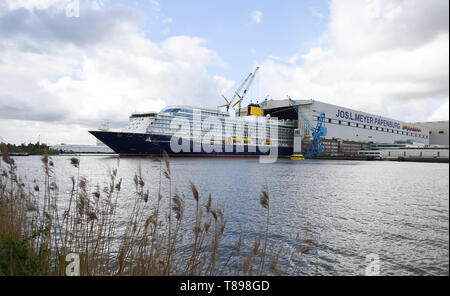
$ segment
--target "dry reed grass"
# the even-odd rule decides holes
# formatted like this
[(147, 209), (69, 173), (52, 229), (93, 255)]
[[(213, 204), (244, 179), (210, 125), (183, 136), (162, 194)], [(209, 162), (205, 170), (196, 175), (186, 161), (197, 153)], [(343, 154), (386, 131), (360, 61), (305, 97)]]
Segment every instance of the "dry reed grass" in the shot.
[[(172, 195), (172, 179), (169, 156), (164, 151), (159, 159), (160, 167), (159, 193), (155, 198), (151, 198), (140, 167), (133, 178), (135, 187), (134, 201), (125, 229), (120, 231), (116, 220), (118, 201), (121, 191), (122, 180), (117, 177), (117, 168), (110, 171), (108, 184), (102, 190), (99, 185), (89, 186), (89, 180), (80, 175), (80, 158), (73, 157), (69, 161), (77, 170), (77, 176), (71, 176), (71, 188), (65, 210), (58, 209), (59, 194), (54, 173), (54, 163), (46, 153), (42, 158), (44, 181), (41, 185), (36, 181), (26, 185), (18, 178), (16, 164), (9, 155), (6, 147), (2, 146), (2, 161), (0, 165), (0, 275), (65, 275), (65, 258), (68, 253), (80, 254), (80, 275), (245, 275), (286, 274), (280, 266), (282, 249), (272, 245), (269, 249), (270, 199), (267, 188), (262, 189), (260, 203), (266, 215), (266, 227), (252, 243), (246, 244), (243, 230), (231, 250), (226, 251), (221, 246), (227, 223), (221, 205), (214, 206), (211, 193), (203, 204), (202, 195), (193, 182), (189, 183), (191, 197), (177, 191)], [(182, 225), (192, 230), (192, 246), (179, 245)], [(195, 203), (194, 224), (184, 221), (186, 203)], [(296, 253), (303, 254), (315, 249), (313, 240), (304, 244), (298, 240)], [(162, 175), (168, 182), (168, 196), (162, 196)], [(92, 193), (88, 188), (96, 188)]]

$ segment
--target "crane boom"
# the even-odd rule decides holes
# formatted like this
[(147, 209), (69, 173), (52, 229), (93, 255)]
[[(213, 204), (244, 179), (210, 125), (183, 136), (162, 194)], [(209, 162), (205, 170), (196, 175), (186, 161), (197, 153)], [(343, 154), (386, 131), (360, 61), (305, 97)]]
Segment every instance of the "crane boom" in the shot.
[(249, 74), (244, 80), (239, 87), (235, 92), (235, 93), (231, 99), (229, 103), (232, 104), (232, 103), (236, 97), (236, 93), (239, 93), (250, 78), (251, 77), (253, 73), (249, 73)]
[[(227, 112), (228, 111), (230, 106), (234, 107), (237, 104), (232, 105), (237, 95), (239, 97), (241, 102), (242, 102), (243, 98), (245, 95), (250, 86), (259, 67), (256, 67), (255, 71), (250, 73), (249, 74), (244, 80), (235, 92), (230, 100), (228, 100), (223, 94), (222, 96), (226, 102), (226, 104), (218, 106), (219, 108), (222, 107), (226, 107)], [(239, 94), (242, 89), (247, 83), (247, 85), (242, 96), (240, 95)]]
[(320, 156), (322, 155), (326, 155), (326, 147), (323, 145), (321, 137), (327, 135), (327, 130), (324, 125), (325, 117), (325, 113), (322, 112), (318, 118), (316, 127), (314, 127), (304, 113), (300, 109), (294, 100), (292, 100), (288, 95), (289, 102), (307, 125), (309, 129), (310, 129), (312, 133), (313, 139), (308, 147), (307, 152), (305, 155), (307, 158)]
[(309, 130), (311, 130), (311, 132), (314, 132), (315, 128), (314, 127), (309, 120), (305, 115), (300, 109), (294, 100), (292, 100), (288, 95), (289, 102), (294, 108), (298, 114), (302, 117), (302, 119), (307, 125)]
[(259, 67), (256, 67), (254, 72), (252, 73), (250, 73), (250, 80), (249, 80), (247, 85), (242, 95), (241, 94), (241, 99), (244, 99), (245, 96), (253, 81), (255, 77), (256, 73), (259, 69)]

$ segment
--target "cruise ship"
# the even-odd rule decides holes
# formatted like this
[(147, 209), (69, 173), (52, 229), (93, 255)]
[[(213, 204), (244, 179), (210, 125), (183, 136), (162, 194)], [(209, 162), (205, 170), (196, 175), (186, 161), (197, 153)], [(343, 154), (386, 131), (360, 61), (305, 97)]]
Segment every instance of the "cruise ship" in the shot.
[(109, 147), (116, 153), (122, 156), (160, 156), (163, 150), (171, 156), (224, 157), (258, 157), (262, 155), (277, 155), (277, 157), (290, 156), (293, 152), (293, 140), (294, 130), (297, 125), (297, 120), (288, 119), (279, 120), (268, 115), (264, 116), (259, 104), (249, 104), (244, 115), (239, 110), (239, 116), (231, 116), (226, 112), (218, 110), (185, 106), (170, 106), (165, 108), (158, 113), (135, 113), (130, 116), (128, 125), (121, 131), (109, 131), (101, 130), (89, 131), (95, 137)]

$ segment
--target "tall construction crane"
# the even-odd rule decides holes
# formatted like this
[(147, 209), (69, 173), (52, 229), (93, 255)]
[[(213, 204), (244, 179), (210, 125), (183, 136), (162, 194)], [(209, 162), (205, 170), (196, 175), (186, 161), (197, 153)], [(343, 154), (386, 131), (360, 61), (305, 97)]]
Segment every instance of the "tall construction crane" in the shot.
[(237, 91), (236, 90), (235, 95), (239, 97), (239, 100), (233, 105), (233, 109), (236, 105), (238, 105), (239, 115), (240, 117), (240, 114), (241, 104), (254, 79), (256, 74), (259, 69), (259, 67), (256, 67), (253, 73), (250, 73), (250, 74), (244, 82), (244, 84), (248, 81), (247, 85), (245, 89), (242, 94), (241, 96), (239, 93), (239, 91)]
[(295, 101), (288, 96), (289, 102), (294, 108), (299, 115), (306, 124), (312, 133), (313, 139), (309, 145), (305, 157), (310, 158), (319, 156), (326, 155), (326, 147), (323, 145), (321, 137), (327, 135), (327, 129), (324, 125), (325, 113), (321, 113), (317, 121), (317, 125), (314, 127), (309, 120), (301, 110), (298, 106)]
[(249, 80), (247, 85), (244, 91), (243, 92), (242, 96), (240, 96), (242, 100), (244, 98), (252, 83), (258, 70), (259, 70), (259, 67), (256, 67), (254, 72), (252, 73), (251, 74), (250, 80)]
[[(238, 97), (239, 95), (239, 93), (251, 77), (252, 77), (253, 73), (249, 73), (249, 74), (244, 80), (235, 92), (231, 100), (228, 100), (223, 94), (222, 96), (227, 103), (223, 105), (218, 106), (219, 108), (222, 107), (226, 107), (227, 113), (229, 110), (230, 106), (233, 102), (237, 95)], [(234, 108), (234, 105), (233, 106)]]

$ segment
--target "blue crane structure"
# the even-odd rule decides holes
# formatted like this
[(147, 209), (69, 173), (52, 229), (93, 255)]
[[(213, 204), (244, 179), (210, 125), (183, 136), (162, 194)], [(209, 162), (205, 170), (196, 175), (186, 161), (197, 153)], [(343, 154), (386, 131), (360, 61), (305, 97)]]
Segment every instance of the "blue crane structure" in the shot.
[(321, 113), (317, 121), (317, 125), (314, 127), (305, 115), (300, 109), (294, 100), (292, 100), (288, 95), (289, 102), (307, 125), (309, 129), (312, 133), (313, 139), (309, 145), (306, 152), (305, 157), (309, 158), (326, 155), (326, 147), (323, 145), (321, 137), (327, 135), (327, 129), (324, 125), (325, 113)]

